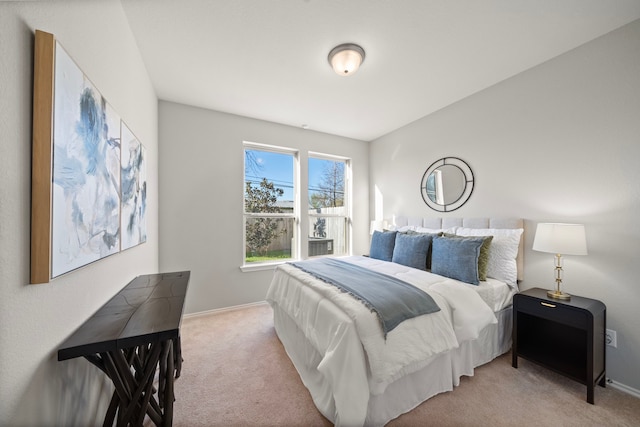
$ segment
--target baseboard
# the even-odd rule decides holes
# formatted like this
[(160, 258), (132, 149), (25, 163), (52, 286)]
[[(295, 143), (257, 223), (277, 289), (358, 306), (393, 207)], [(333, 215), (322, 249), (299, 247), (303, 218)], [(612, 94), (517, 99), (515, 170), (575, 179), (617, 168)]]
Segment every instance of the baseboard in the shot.
[(611, 387), (631, 395), (635, 397), (640, 398), (640, 390), (631, 387), (626, 385), (610, 379), (611, 378), (607, 378), (607, 385)]
[(183, 317), (188, 318), (204, 316), (238, 310), (252, 307), (265, 305), (268, 304), (266, 301), (257, 302), (228, 307), (217, 309), (208, 310), (194, 313), (185, 314)]

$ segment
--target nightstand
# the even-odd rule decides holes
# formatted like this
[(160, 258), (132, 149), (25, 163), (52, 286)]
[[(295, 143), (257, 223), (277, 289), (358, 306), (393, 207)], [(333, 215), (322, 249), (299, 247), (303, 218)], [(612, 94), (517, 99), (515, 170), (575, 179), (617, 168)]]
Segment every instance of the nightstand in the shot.
[(570, 300), (558, 300), (547, 297), (547, 289), (533, 288), (517, 294), (513, 298), (513, 328), (512, 367), (517, 368), (518, 356), (550, 369), (587, 386), (587, 402), (594, 404), (594, 388), (596, 383), (605, 388), (605, 349), (606, 307), (601, 301), (572, 295)]

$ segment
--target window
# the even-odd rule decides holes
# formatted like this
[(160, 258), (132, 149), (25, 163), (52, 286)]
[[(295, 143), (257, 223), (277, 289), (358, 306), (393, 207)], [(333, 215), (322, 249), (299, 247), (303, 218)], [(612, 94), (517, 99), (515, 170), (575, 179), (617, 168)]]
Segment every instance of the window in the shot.
[[(350, 234), (349, 185), (350, 167), (349, 160), (323, 154), (299, 152), (295, 150), (244, 142), (244, 253), (243, 270), (260, 269), (269, 264), (306, 257), (347, 255), (350, 251)], [(298, 184), (300, 173), (308, 177), (308, 185), (302, 189)]]
[(349, 220), (348, 199), (348, 181), (347, 177), (348, 165), (346, 160), (333, 158), (310, 154), (308, 161), (309, 230), (308, 235), (308, 257), (323, 255), (344, 255), (348, 253)]
[(244, 152), (245, 157), (244, 198), (244, 265), (285, 260), (296, 258), (296, 228), (297, 224), (295, 172), (297, 167), (297, 157), (295, 152), (268, 147), (246, 144)]

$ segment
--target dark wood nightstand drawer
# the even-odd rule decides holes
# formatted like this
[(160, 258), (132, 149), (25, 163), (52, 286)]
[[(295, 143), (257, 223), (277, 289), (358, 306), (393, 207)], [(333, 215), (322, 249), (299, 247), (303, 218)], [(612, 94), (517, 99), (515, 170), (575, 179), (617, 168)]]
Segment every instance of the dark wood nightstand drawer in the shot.
[(517, 305), (517, 309), (521, 312), (551, 320), (551, 321), (582, 329), (586, 329), (589, 322), (588, 313), (582, 310), (576, 310), (563, 304), (550, 301), (542, 301), (537, 298), (533, 298), (521, 295), (517, 295), (513, 303)]

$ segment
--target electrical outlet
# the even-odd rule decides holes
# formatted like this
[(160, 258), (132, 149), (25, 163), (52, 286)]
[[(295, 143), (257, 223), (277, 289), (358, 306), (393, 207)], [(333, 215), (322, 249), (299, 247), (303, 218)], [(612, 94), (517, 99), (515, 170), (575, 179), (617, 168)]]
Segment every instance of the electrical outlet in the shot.
[(606, 332), (606, 344), (615, 348), (617, 348), (617, 334), (615, 330), (607, 329)]

